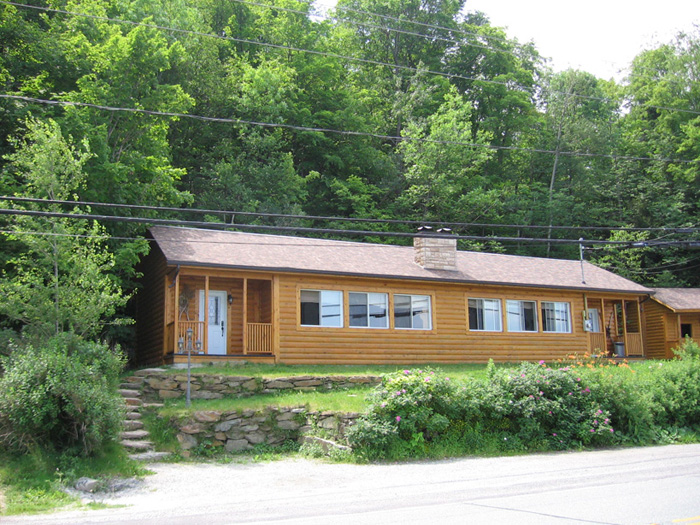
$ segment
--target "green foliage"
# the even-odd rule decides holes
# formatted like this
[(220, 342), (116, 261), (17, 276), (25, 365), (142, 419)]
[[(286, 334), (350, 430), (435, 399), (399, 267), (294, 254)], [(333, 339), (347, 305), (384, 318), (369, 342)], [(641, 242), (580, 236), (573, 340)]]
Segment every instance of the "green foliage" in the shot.
[(40, 348), (29, 345), (15, 351), (2, 362), (5, 372), (0, 381), (0, 440), (8, 449), (20, 452), (40, 448), (73, 454), (90, 455), (99, 452), (104, 446), (117, 439), (123, 416), (123, 402), (117, 391), (119, 376), (124, 364), (123, 356), (101, 344), (86, 342), (71, 334), (62, 334), (47, 340)]

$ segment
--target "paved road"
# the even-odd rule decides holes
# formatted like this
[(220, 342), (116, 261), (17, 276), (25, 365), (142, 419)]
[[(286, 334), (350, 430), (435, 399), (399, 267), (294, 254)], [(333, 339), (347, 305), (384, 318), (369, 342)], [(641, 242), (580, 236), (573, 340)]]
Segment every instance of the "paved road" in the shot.
[(107, 503), (127, 506), (94, 511), (74, 511), (42, 516), (2, 518), (2, 524), (218, 524), (400, 524), (621, 524), (700, 524), (700, 444), (634, 449), (497, 458), (484, 458), (383, 465), (339, 465), (300, 460), (255, 464), (157, 464), (140, 489), (109, 499)]

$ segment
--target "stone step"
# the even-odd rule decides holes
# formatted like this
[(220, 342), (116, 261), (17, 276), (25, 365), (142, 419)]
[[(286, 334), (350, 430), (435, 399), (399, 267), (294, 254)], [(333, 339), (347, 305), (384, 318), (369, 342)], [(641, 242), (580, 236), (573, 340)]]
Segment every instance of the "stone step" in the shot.
[(128, 449), (140, 451), (148, 451), (153, 449), (153, 443), (145, 440), (134, 440), (124, 439), (120, 441), (123, 446)]
[(125, 416), (127, 420), (137, 420), (142, 418), (142, 415), (139, 413), (141, 412), (133, 411), (134, 410), (127, 412)]
[(149, 368), (147, 369), (143, 369), (135, 371), (134, 374), (136, 376), (145, 376), (156, 373), (162, 373), (166, 371), (165, 369), (159, 368)]
[(125, 420), (123, 423), (125, 431), (130, 431), (139, 430), (143, 428), (144, 426), (143, 422), (142, 422), (138, 420)]
[(127, 406), (134, 407), (140, 407), (144, 405), (143, 401), (141, 399), (133, 397), (128, 397), (124, 399), (127, 405)]
[(154, 462), (162, 460), (167, 458), (172, 454), (168, 452), (161, 452), (151, 451), (149, 452), (144, 452), (140, 453), (130, 454), (129, 457), (134, 460), (146, 462)]
[(141, 407), (142, 406), (144, 408), (160, 408), (164, 407), (164, 404), (160, 403), (142, 403)]
[(140, 387), (142, 385), (135, 383), (124, 382), (119, 384), (119, 389), (124, 389), (133, 390)]
[(127, 398), (137, 398), (141, 396), (141, 392), (139, 390), (127, 389), (123, 389), (119, 388), (118, 392), (122, 397)]
[(124, 382), (132, 385), (132, 386), (136, 384), (137, 385), (143, 384), (144, 380), (144, 376), (140, 376), (132, 375), (133, 376), (128, 376), (123, 378)]
[(140, 440), (145, 438), (149, 436), (149, 432), (145, 430), (141, 429), (135, 429), (133, 430), (128, 430), (121, 433), (121, 439), (126, 440)]

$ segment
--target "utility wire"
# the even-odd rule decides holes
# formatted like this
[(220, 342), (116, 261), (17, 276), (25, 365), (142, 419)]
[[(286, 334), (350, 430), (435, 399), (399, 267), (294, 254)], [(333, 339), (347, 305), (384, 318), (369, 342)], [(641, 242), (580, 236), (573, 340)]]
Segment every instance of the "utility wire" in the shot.
[[(122, 208), (138, 210), (204, 214), (219, 214), (237, 216), (310, 220), (381, 224), (397, 224), (417, 226), (425, 225), (440, 227), (465, 228), (498, 228), (521, 229), (550, 229), (549, 225), (500, 224), (494, 223), (472, 223), (385, 219), (361, 218), (330, 216), (318, 216), (255, 212), (246, 212), (231, 210), (191, 208), (156, 206), (85, 201), (62, 200), (0, 195), (0, 200), (15, 202), (26, 202), (44, 204), (77, 205), (84, 206), (114, 208)], [(634, 231), (663, 232), (668, 234), (656, 239), (658, 240), (672, 234), (683, 234), (700, 232), (700, 227), (663, 227), (645, 228), (623, 227), (583, 226), (555, 226), (551, 229), (581, 231)]]
[[(378, 237), (415, 238), (419, 233), (390, 232), (359, 230), (349, 230), (322, 228), (258, 225), (248, 224), (233, 224), (213, 222), (137, 217), (115, 216), (79, 213), (50, 212), (31, 210), (0, 208), (0, 215), (40, 217), (41, 218), (58, 218), (80, 220), (91, 220), (174, 226), (184, 226), (213, 229), (232, 229), (292, 232), (297, 233), (372, 236)], [(480, 241), (498, 241), (522, 243), (535, 243), (570, 244), (579, 245), (583, 243), (580, 239), (556, 239), (525, 237), (487, 236), (461, 235), (434, 233), (435, 237), (461, 240)], [(628, 241), (587, 240), (583, 244), (594, 245), (633, 246), (637, 243)], [(662, 243), (665, 246), (686, 246), (689, 241), (667, 241)], [(649, 245), (654, 242), (648, 241)]]
[(173, 118), (184, 118), (210, 122), (226, 123), (288, 129), (307, 132), (331, 133), (340, 135), (368, 137), (394, 141), (419, 142), (464, 146), (494, 150), (517, 151), (546, 154), (556, 154), (569, 157), (602, 158), (613, 160), (651, 161), (684, 164), (699, 163), (700, 159), (681, 159), (661, 158), (565, 151), (558, 151), (535, 148), (526, 148), (514, 146), (502, 146), (459, 141), (453, 141), (405, 136), (395, 136), (364, 132), (319, 128), (279, 123), (262, 122), (218, 117), (209, 117), (185, 113), (166, 112), (134, 108), (116, 107), (82, 102), (42, 99), (17, 95), (0, 94), (0, 98), (19, 100), (50, 105), (83, 107), (116, 112), (126, 112)]
[[(29, 9), (33, 9), (72, 16), (77, 16), (97, 20), (151, 28), (160, 30), (213, 38), (247, 44), (312, 54), (397, 69), (418, 73), (429, 74), (451, 79), (458, 79), (476, 82), (498, 85), (511, 89), (516, 88), (529, 93), (532, 88), (514, 82), (500, 81), (418, 68), (397, 64), (392, 64), (370, 59), (366, 59), (333, 53), (245, 39), (228, 36), (144, 23), (122, 19), (88, 14), (39, 6), (30, 5), (4, 0), (0, 0), (0, 4), (10, 5)], [(570, 97), (619, 104), (619, 101), (610, 98), (555, 91), (549, 92)], [(700, 111), (651, 105), (640, 102), (639, 106), (655, 109), (700, 115)]]

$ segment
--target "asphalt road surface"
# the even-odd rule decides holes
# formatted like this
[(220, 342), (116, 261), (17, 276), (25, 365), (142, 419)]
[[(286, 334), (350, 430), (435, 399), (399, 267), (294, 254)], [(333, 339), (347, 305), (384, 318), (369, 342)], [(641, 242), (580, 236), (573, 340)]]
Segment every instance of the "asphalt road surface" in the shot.
[(678, 524), (700, 524), (700, 445), (677, 445), (673, 446), (494, 458), (482, 458), (396, 464), (350, 465), (299, 460), (242, 464), (157, 464), (152, 467), (155, 474), (146, 478), (139, 488), (104, 497), (104, 502), (117, 507), (98, 510), (60, 512), (49, 515), (0, 518), (1, 524), (213, 524), (402, 524)]

